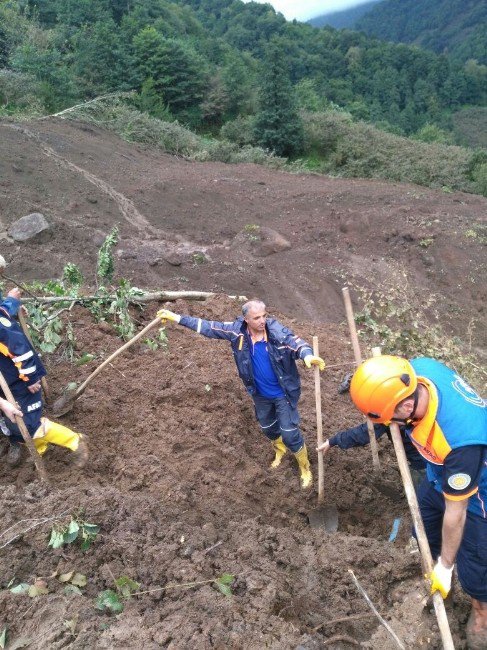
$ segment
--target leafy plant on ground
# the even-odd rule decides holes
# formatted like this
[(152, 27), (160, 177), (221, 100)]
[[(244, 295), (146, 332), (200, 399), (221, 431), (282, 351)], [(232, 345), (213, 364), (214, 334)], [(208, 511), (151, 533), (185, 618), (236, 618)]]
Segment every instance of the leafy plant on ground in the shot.
[(96, 299), (92, 301), (87, 302), (86, 305), (97, 321), (107, 321), (112, 323), (117, 333), (121, 338), (126, 339), (130, 338), (134, 335), (135, 329), (135, 325), (131, 316), (129, 308), (132, 299), (143, 294), (143, 291), (136, 287), (132, 287), (127, 280), (121, 279), (114, 292), (103, 286), (98, 289)]
[(61, 525), (57, 524), (52, 528), (49, 543), (48, 545), (54, 549), (59, 548), (67, 544), (71, 544), (77, 540), (80, 542), (80, 546), (83, 551), (88, 549), (96, 538), (99, 531), (99, 526), (85, 521), (79, 516), (75, 518), (71, 517), (70, 521)]
[(117, 614), (122, 612), (126, 601), (135, 596), (164, 591), (171, 589), (186, 588), (191, 588), (209, 584), (214, 584), (220, 592), (226, 596), (232, 596), (232, 591), (231, 586), (235, 579), (233, 574), (225, 573), (216, 578), (188, 583), (178, 584), (168, 584), (163, 587), (159, 587), (148, 590), (138, 591), (140, 584), (125, 576), (114, 580), (115, 589), (108, 589), (100, 592), (95, 602), (95, 607), (99, 610)]
[(110, 589), (100, 592), (95, 602), (96, 608), (103, 611), (108, 611), (115, 614), (123, 611), (124, 607), (124, 601), (128, 600), (139, 588), (141, 585), (125, 575), (113, 581), (117, 591)]
[[(76, 343), (74, 330), (69, 320), (64, 328), (61, 314), (71, 311), (76, 302), (86, 305), (97, 321), (105, 321), (112, 324), (118, 335), (125, 340), (132, 337), (135, 331), (135, 325), (130, 310), (130, 305), (134, 298), (144, 293), (136, 287), (132, 287), (128, 281), (122, 278), (115, 287), (107, 283), (113, 280), (114, 266), (113, 250), (118, 240), (118, 229), (115, 227), (106, 238), (99, 250), (97, 265), (97, 277), (100, 284), (96, 290), (94, 298), (89, 296), (83, 301), (83, 274), (75, 264), (69, 263), (64, 267), (62, 278), (58, 280), (51, 280), (44, 284), (35, 283), (35, 292), (47, 295), (66, 297), (66, 301), (61, 301), (54, 304), (31, 302), (27, 303), (34, 345), (41, 352), (52, 353), (59, 348), (62, 356), (70, 361), (81, 365), (92, 359), (85, 354), (76, 360)], [(159, 335), (159, 339), (153, 344), (161, 347), (165, 344), (163, 335)]]
[(100, 280), (110, 282), (112, 281), (115, 268), (113, 254), (113, 250), (119, 239), (119, 231), (116, 225), (106, 237), (98, 252), (97, 267), (97, 275)]
[[(467, 330), (468, 341), (463, 341), (448, 336), (439, 321), (439, 317), (435, 309), (435, 297), (431, 296), (425, 301), (415, 292), (409, 289), (404, 277), (401, 282), (383, 291), (374, 291), (358, 287), (354, 287), (360, 296), (361, 309), (354, 315), (359, 329), (359, 335), (365, 342), (369, 349), (379, 345), (383, 354), (394, 354), (406, 357), (427, 356), (436, 358), (451, 367), (482, 393), (485, 388), (487, 372), (480, 367), (471, 351), (471, 338), (473, 327), (473, 322)], [(436, 324), (430, 323), (434, 319)]]
[(36, 578), (32, 584), (25, 583), (21, 583), (9, 589), (12, 594), (19, 595), (27, 595), (32, 598), (39, 597), (37, 596), (45, 595), (49, 593), (49, 589), (47, 588), (47, 584), (44, 579), (40, 578)]
[(151, 351), (155, 351), (159, 349), (167, 350), (168, 346), (168, 339), (167, 334), (165, 328), (160, 328), (155, 336), (148, 338), (144, 339), (144, 343), (148, 346)]

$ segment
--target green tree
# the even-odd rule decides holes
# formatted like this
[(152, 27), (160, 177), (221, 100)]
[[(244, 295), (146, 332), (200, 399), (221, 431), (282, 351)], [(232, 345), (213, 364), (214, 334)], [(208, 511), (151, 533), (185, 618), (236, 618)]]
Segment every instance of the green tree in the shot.
[(207, 63), (191, 47), (187, 42), (175, 39), (167, 39), (151, 27), (146, 27), (133, 39), (135, 63), (138, 72), (140, 88), (146, 79), (152, 78), (154, 90), (160, 94), (172, 113), (191, 122), (195, 121), (199, 105), (203, 98), (207, 80)]
[(267, 49), (260, 89), (260, 109), (256, 117), (254, 135), (256, 142), (264, 148), (271, 150), (280, 156), (291, 156), (301, 153), (304, 139), (302, 121), (296, 108), (293, 91), (290, 81), (284, 49), (276, 42), (272, 42)]
[(74, 49), (73, 56), (73, 70), (82, 87), (84, 92), (91, 96), (111, 90), (129, 90), (131, 85), (126, 83), (130, 77), (130, 60), (128, 54), (121, 41), (120, 34), (112, 18), (101, 22), (97, 22), (92, 25), (85, 25), (73, 36), (72, 43)]

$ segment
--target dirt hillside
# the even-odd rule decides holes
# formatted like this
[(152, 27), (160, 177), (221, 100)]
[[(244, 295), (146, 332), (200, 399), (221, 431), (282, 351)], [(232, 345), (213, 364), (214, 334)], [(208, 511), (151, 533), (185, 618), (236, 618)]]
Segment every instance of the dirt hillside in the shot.
[[(387, 649), (395, 646), (356, 588), (347, 569), (352, 569), (376, 606), (407, 648), (440, 648), (438, 629), (426, 600), (418, 554), (409, 546), (410, 522), (391, 446), (386, 439), (380, 442), (381, 476), (373, 476), (369, 449), (335, 452), (325, 462), (327, 500), (339, 508), (339, 531), (333, 535), (310, 529), (307, 516), (316, 504), (316, 494), (301, 492), (295, 460), (287, 456), (278, 470), (270, 471), (271, 449), (256, 426), (252, 405), (237, 377), (228, 344), (204, 339), (178, 326), (168, 326), (168, 350), (151, 351), (145, 344), (135, 346), (94, 382), (62, 422), (89, 435), (91, 456), (84, 470), (76, 470), (67, 451), (51, 448), (45, 458), (52, 484), (49, 490), (37, 481), (33, 465), (27, 460), (14, 471), (2, 464), (0, 508), (0, 634), (5, 626), (12, 642), (30, 639), (30, 648), (302, 649), (363, 647)], [(255, 166), (194, 163), (135, 146), (96, 128), (59, 121), (45, 121), (27, 125), (0, 124), (0, 216), (4, 230), (0, 253), (7, 259), (9, 274), (22, 280), (58, 278), (66, 261), (77, 263), (90, 281), (100, 243), (115, 223), (123, 236), (118, 248), (117, 273), (144, 289), (199, 289), (224, 294), (261, 295), (273, 313), (309, 341), (316, 333), (329, 368), (322, 377), (322, 404), (325, 435), (360, 421), (347, 398), (336, 390), (353, 359), (341, 298), (343, 282), (387, 285), (401, 274), (420, 300), (435, 293), (437, 305), (452, 331), (464, 334), (473, 319), (476, 324), (473, 343), (481, 358), (485, 351), (485, 245), (469, 234), (485, 222), (487, 199), (411, 186), (278, 172)], [(121, 343), (107, 325), (98, 325), (88, 312), (77, 306), (67, 315), (75, 331), (78, 352), (96, 355), (91, 363), (75, 368), (56, 354), (47, 359), (51, 392), (58, 396), (69, 381), (81, 381)], [(56, 550), (47, 547), (53, 521), (64, 523), (76, 512), (81, 520), (101, 526), (99, 536), (85, 553), (75, 543)], [(205, 302), (179, 302), (167, 305), (178, 312), (227, 321), (239, 313), (240, 303), (220, 294)], [(10, 223), (29, 212), (43, 212), (53, 228), (39, 240), (17, 245), (6, 235)], [(95, 609), (95, 598), (124, 576), (137, 582), (141, 593), (126, 600), (124, 611), (116, 615)], [(302, 426), (316, 474), (313, 374), (303, 369)], [(447, 608), (457, 648), (465, 648), (466, 598), (456, 585)], [(32, 582), (42, 577), (49, 593), (32, 598), (10, 592), (8, 586)], [(88, 584), (66, 594), (58, 576), (74, 571), (85, 575)], [(232, 596), (224, 596), (212, 581), (225, 574), (233, 575)], [(160, 303), (133, 312), (141, 327), (151, 320)], [(388, 541), (395, 518), (402, 520), (395, 541)]]

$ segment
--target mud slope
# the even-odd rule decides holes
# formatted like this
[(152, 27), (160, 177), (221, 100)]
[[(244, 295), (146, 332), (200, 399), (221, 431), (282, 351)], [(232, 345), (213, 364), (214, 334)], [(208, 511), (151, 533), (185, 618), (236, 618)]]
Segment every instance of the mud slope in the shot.
[[(441, 647), (434, 617), (426, 603), (418, 554), (409, 547), (410, 521), (390, 443), (380, 441), (381, 476), (372, 475), (369, 449), (333, 453), (325, 462), (327, 500), (339, 508), (340, 529), (334, 536), (311, 530), (306, 515), (315, 505), (316, 493), (301, 493), (295, 460), (287, 456), (277, 471), (268, 470), (272, 451), (255, 424), (252, 405), (239, 382), (227, 344), (204, 339), (178, 326), (169, 326), (169, 349), (152, 352), (144, 343), (134, 347), (95, 380), (63, 422), (89, 436), (92, 457), (82, 472), (75, 469), (67, 451), (52, 448), (45, 457), (52, 489), (40, 485), (28, 459), (15, 471), (2, 464), (0, 511), (0, 633), (7, 625), (11, 640), (29, 639), (31, 649), (90, 648), (246, 649), (345, 648), (394, 648), (391, 641), (353, 584), (348, 569), (352, 569), (376, 606), (409, 649)], [(470, 233), (485, 222), (487, 200), (477, 196), (436, 192), (413, 186), (282, 173), (251, 165), (197, 164), (131, 145), (99, 129), (55, 120), (26, 125), (0, 124), (0, 215), (4, 230), (0, 253), (7, 259), (9, 274), (22, 280), (57, 277), (67, 261), (79, 264), (90, 283), (99, 246), (115, 223), (122, 234), (116, 271), (142, 288), (194, 289), (262, 296), (276, 316), (309, 340), (316, 333), (329, 368), (323, 375), (322, 404), (325, 435), (359, 422), (347, 396), (337, 395), (337, 386), (353, 361), (340, 293), (345, 279), (358, 285), (387, 287), (401, 277), (421, 301), (435, 293), (440, 316), (463, 335), (472, 319), (478, 324), (474, 342), (481, 356), (485, 345), (485, 246)], [(57, 396), (71, 380), (81, 381), (121, 343), (107, 326), (96, 324), (89, 313), (78, 307), (61, 316), (71, 320), (79, 351), (96, 355), (91, 363), (75, 368), (56, 354), (47, 359), (51, 391)], [(73, 513), (101, 527), (99, 537), (86, 553), (75, 544), (54, 551), (47, 546), (53, 517), (65, 523)], [(44, 213), (52, 225), (48, 238), (17, 245), (7, 237), (8, 224), (33, 210)], [(123, 613), (114, 616), (95, 609), (95, 598), (125, 575), (140, 584), (139, 594), (127, 600)], [(239, 312), (240, 304), (220, 295), (202, 303), (176, 302), (175, 311), (229, 321)], [(316, 474), (313, 376), (303, 368), (302, 426)], [(465, 648), (466, 599), (456, 585), (448, 610), (457, 649)], [(9, 592), (8, 585), (44, 579), (49, 592), (34, 598)], [(66, 594), (58, 576), (74, 570), (88, 578), (79, 593)], [(212, 581), (225, 573), (234, 575), (231, 597), (223, 595)], [(150, 321), (161, 304), (151, 304), (134, 314), (140, 327)], [(401, 517), (398, 537), (389, 543), (393, 521)]]
[[(474, 341), (482, 349), (486, 342), (486, 278), (485, 231), (487, 199), (478, 196), (429, 190), (418, 186), (371, 181), (334, 179), (317, 175), (297, 175), (269, 170), (259, 166), (191, 162), (127, 143), (114, 135), (90, 126), (53, 119), (22, 125), (0, 123), (1, 158), (0, 163), (0, 218), (5, 231), (13, 221), (32, 211), (41, 211), (53, 225), (48, 241), (17, 245), (4, 236), (0, 246), (13, 274), (23, 278), (47, 278), (59, 276), (66, 261), (78, 263), (91, 281), (98, 247), (115, 223), (121, 230), (119, 273), (142, 287), (194, 289), (262, 296), (275, 308), (297, 317), (338, 323), (344, 318), (340, 289), (345, 278), (354, 284), (381, 287), (387, 291), (392, 284), (406, 284), (422, 303), (434, 294), (441, 319), (463, 336), (470, 321), (475, 324)], [(264, 230), (265, 242), (258, 241), (256, 226)], [(483, 239), (472, 236), (483, 231)], [(291, 247), (282, 246), (284, 238)]]
[[(28, 460), (17, 470), (2, 469), (0, 560), (0, 626), (8, 625), (12, 639), (29, 638), (32, 648), (204, 648), (279, 649), (324, 647), (344, 648), (361, 643), (370, 648), (393, 647), (347, 573), (351, 567), (375, 604), (409, 648), (440, 648), (435, 621), (425, 604), (418, 556), (408, 547), (410, 524), (390, 443), (380, 442), (381, 477), (373, 477), (368, 449), (334, 453), (326, 461), (326, 499), (339, 507), (339, 532), (331, 535), (310, 529), (306, 515), (315, 505), (316, 493), (301, 493), (295, 459), (286, 456), (280, 469), (270, 471), (271, 449), (256, 426), (251, 405), (238, 380), (228, 346), (174, 326), (168, 328), (169, 350), (152, 352), (144, 345), (133, 348), (87, 391), (63, 422), (90, 435), (91, 459), (84, 471), (75, 470), (66, 451), (52, 448), (45, 457), (53, 488), (49, 491), (39, 484)], [(330, 368), (323, 377), (323, 410), (326, 433), (358, 421), (347, 396), (337, 396), (337, 386), (352, 357), (345, 327), (297, 322), (292, 325), (304, 336), (318, 335)], [(55, 551), (47, 547), (52, 522), (41, 523), (40, 518), (60, 516), (63, 523), (78, 511), (84, 520), (102, 527), (97, 540), (85, 554), (75, 544)], [(104, 356), (116, 348), (118, 340), (80, 309), (71, 315), (81, 349)], [(143, 594), (131, 598), (119, 616), (97, 611), (93, 601), (123, 575), (137, 581)], [(302, 426), (316, 473), (313, 376), (303, 369)], [(203, 304), (177, 303), (178, 311), (229, 319), (238, 307), (229, 299), (215, 298)], [(450, 608), (453, 631), (461, 649), (467, 610), (465, 598), (456, 587)], [(73, 378), (73, 368), (55, 357), (51, 360), (51, 389), (55, 395)], [(32, 599), (6, 590), (8, 584), (32, 583), (36, 577), (44, 577), (50, 593)], [(88, 577), (81, 594), (66, 595), (57, 576), (74, 570)], [(178, 586), (209, 581), (226, 573), (234, 575), (231, 598), (220, 593), (211, 582), (190, 587)], [(394, 519), (402, 518), (397, 540), (388, 542)], [(150, 305), (138, 318), (144, 322), (152, 318), (157, 305)], [(81, 381), (95, 366), (96, 360), (78, 370)], [(11, 542), (14, 534), (38, 525)], [(73, 634), (64, 622), (75, 624)]]

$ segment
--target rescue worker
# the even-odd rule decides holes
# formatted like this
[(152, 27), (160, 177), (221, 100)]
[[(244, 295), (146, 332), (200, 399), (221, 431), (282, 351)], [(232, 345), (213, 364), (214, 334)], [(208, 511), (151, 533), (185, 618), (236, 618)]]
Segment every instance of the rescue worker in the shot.
[[(337, 447), (344, 450), (355, 447), (364, 446), (370, 443), (370, 440), (367, 423), (363, 423), (359, 425), (337, 433), (330, 437), (317, 448), (318, 452), (322, 452), (324, 456), (333, 448)], [(412, 478), (416, 492), (426, 476), (426, 463), (424, 459), (411, 442), (403, 426), (400, 426), (401, 435)], [(390, 439), (391, 436), (389, 427), (381, 424), (375, 424), (374, 429), (376, 440), (385, 434)]]
[[(16, 288), (9, 292), (7, 298), (0, 303), (0, 370), (8, 385), (23, 415), (23, 419), (38, 452), (43, 455), (51, 443), (70, 449), (76, 454), (76, 462), (79, 467), (83, 466), (89, 456), (86, 440), (82, 435), (42, 416), (43, 403), (41, 393), (41, 378), (46, 375), (46, 371), (40, 359), (14, 317), (20, 308), (20, 290)], [(7, 454), (7, 461), (10, 466), (17, 466), (21, 460), (21, 445), (23, 438), (17, 425), (9, 413), (9, 409), (2, 407), (10, 419), (2, 422), (1, 430), (8, 438), (10, 444)]]
[(386, 424), (393, 421), (405, 426), (408, 438), (427, 462), (427, 477), (419, 489), (418, 500), (432, 555), (436, 563), (430, 576), (432, 593), (438, 590), (445, 599), (450, 590), (453, 568), (456, 561), (459, 581), (463, 589), (472, 599), (472, 609), (467, 628), (468, 647), (472, 650), (487, 649), (487, 404), (456, 372), (436, 360), (429, 358), (418, 358), (410, 361), (396, 356), (379, 356), (367, 360), (358, 367), (351, 381), (350, 392), (354, 405), (374, 422)]
[(213, 339), (222, 339), (230, 341), (239, 375), (254, 403), (256, 416), (263, 432), (271, 442), (275, 455), (270, 467), (277, 468), (288, 450), (294, 453), (300, 470), (301, 487), (308, 488), (312, 483), (312, 475), (306, 446), (299, 425), (298, 403), (300, 395), (300, 380), (295, 359), (302, 359), (307, 369), (316, 364), (322, 371), (326, 365), (322, 358), (314, 355), (309, 345), (281, 323), (267, 316), (265, 304), (260, 300), (254, 299), (245, 303), (242, 308), (242, 315), (233, 322), (220, 322), (176, 314), (166, 309), (159, 310), (158, 315), (162, 321), (172, 321)]

